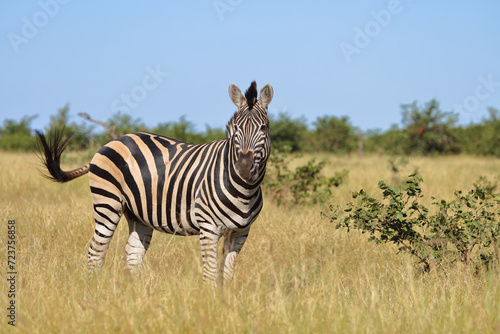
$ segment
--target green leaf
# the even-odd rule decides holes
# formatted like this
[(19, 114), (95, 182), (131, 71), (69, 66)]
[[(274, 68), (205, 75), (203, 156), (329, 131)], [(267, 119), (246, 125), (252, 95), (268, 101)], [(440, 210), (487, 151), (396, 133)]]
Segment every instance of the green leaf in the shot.
[(396, 214), (398, 220), (401, 222), (404, 221), (404, 218), (402, 213), (401, 212), (397, 212), (397, 216)]

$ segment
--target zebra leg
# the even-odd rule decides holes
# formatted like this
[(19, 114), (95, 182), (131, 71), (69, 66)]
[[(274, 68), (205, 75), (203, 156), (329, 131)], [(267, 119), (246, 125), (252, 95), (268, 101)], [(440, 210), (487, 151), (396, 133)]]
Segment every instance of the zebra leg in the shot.
[[(109, 244), (119, 222), (122, 214), (121, 209), (121, 204), (112, 202), (108, 203), (96, 203), (94, 200), (94, 208), (95, 230), (89, 248), (87, 256), (88, 258), (88, 269), (92, 270), (100, 267), (104, 261)], [(110, 204), (118, 204), (114, 206)]]
[(227, 284), (232, 280), (234, 274), (235, 266), (235, 262), (236, 258), (243, 246), (248, 236), (250, 228), (242, 230), (227, 230), (224, 236), (223, 256), (223, 260), (222, 264), (223, 272), (224, 283)]
[(219, 278), (218, 262), (217, 253), (217, 248), (220, 237), (219, 233), (212, 231), (212, 225), (206, 224), (200, 224), (200, 237), (201, 251), (203, 270), (203, 281), (209, 281), (215, 286), (218, 284)]
[(129, 227), (129, 237), (125, 249), (126, 254), (125, 259), (125, 269), (131, 273), (137, 273), (143, 260), (144, 255), (149, 247), (153, 232), (152, 228), (145, 225), (130, 213), (126, 212), (126, 216)]

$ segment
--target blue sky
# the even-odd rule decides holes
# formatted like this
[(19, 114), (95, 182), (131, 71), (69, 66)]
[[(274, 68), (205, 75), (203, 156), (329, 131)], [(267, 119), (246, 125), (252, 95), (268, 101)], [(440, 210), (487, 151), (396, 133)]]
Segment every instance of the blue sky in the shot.
[(114, 1), (92, 2), (60, 0), (2, 1), (0, 8), (0, 67), (1, 75), (0, 123), (6, 118), (19, 119), (24, 115), (39, 115), (31, 125), (39, 130), (48, 124), (49, 116), (65, 105), (70, 104), (71, 121), (83, 122), (76, 114), (83, 111), (100, 120), (107, 120), (119, 109), (151, 126), (161, 122), (176, 121), (183, 115), (201, 130), (207, 125), (223, 128), (235, 109), (228, 96), (227, 88), (232, 81), (243, 91), (255, 79), (259, 88), (268, 82), (274, 87), (274, 98), (269, 108), (271, 115), (286, 111), (294, 117), (304, 116), (311, 124), (320, 115), (348, 116), (352, 124), (362, 129), (386, 129), (401, 120), (400, 104), (415, 101), (422, 103), (436, 97), (444, 111), (457, 111), (461, 123), (476, 122), (487, 116), (487, 106), (500, 107), (500, 45), (498, 37), (500, 30), (500, 2), (492, 0), (466, 1), (443, 1), (405, 0), (349, 2), (345, 1), (267, 1), (253, 0), (153, 1)]

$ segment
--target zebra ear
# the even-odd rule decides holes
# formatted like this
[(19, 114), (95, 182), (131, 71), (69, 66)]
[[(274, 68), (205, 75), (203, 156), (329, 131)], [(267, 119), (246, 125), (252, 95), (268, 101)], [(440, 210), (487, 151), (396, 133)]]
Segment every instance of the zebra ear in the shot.
[(260, 100), (262, 106), (265, 108), (269, 105), (272, 100), (273, 96), (273, 90), (272, 86), (268, 83), (262, 88), (259, 94), (259, 102)]
[(233, 83), (231, 83), (229, 87), (229, 95), (233, 103), (239, 108), (241, 107), (246, 100), (238, 87)]

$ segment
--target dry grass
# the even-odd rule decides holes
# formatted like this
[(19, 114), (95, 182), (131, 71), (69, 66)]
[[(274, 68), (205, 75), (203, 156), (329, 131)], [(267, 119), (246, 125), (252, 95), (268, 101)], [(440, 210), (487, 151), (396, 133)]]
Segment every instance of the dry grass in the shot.
[[(328, 222), (321, 220), (319, 212), (330, 204), (349, 202), (351, 191), (363, 188), (371, 193), (376, 193), (378, 179), (391, 180), (392, 174), (387, 167), (387, 157), (343, 157), (321, 156), (332, 162), (327, 167), (327, 174), (346, 167), (350, 172), (348, 181), (335, 190), (331, 203), (325, 203), (324, 208), (278, 207), (268, 200), (238, 260), (235, 280), (229, 292), (223, 296), (217, 295), (202, 281), (199, 246), (197, 237), (174, 237), (156, 232), (140, 278), (128, 278), (122, 270), (121, 261), (127, 234), (127, 224), (122, 223), (113, 239), (104, 268), (95, 275), (86, 274), (85, 255), (93, 230), (92, 207), (87, 176), (66, 185), (54, 184), (40, 177), (36, 171), (37, 160), (31, 155), (0, 152), (0, 216), (2, 220), (0, 270), (6, 272), (6, 253), (7, 219), (15, 219), (17, 226), (17, 294), (17, 330), (24, 333), (137, 333), (156, 332), (191, 333), (268, 332), (291, 333), (341, 332), (350, 333), (496, 333), (500, 332), (500, 280), (498, 271), (476, 276), (463, 267), (451, 268), (443, 273), (433, 273), (423, 276), (415, 275), (411, 258), (396, 254), (391, 246), (368, 243), (366, 236), (334, 230)], [(496, 158), (456, 157), (412, 158), (403, 169), (402, 177), (417, 167), (425, 179), (425, 193), (451, 198), (454, 188), (468, 190), (479, 176), (497, 177), (500, 170), (500, 161)], [(6, 280), (2, 278), (0, 305), (5, 314), (8, 301)], [(84, 162), (73, 153), (64, 166), (68, 169)], [(7, 328), (6, 318), (3, 314), (0, 328)]]

